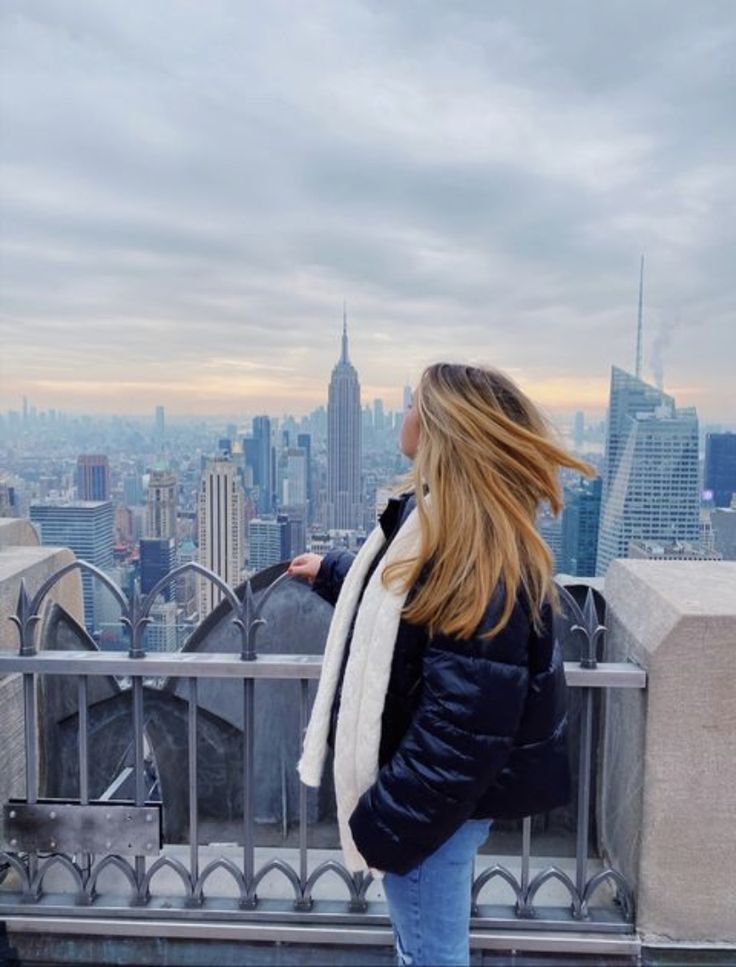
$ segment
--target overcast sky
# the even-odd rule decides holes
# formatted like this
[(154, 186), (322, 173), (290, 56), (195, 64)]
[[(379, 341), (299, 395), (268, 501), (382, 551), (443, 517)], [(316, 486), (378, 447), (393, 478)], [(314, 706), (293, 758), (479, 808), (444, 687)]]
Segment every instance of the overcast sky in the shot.
[(448, 2), (440, 0), (242, 2), (171, 0), (3, 0), (0, 39), (0, 352), (0, 406), (19, 408), (23, 393), (40, 408), (135, 413), (163, 402), (172, 413), (306, 412), (322, 402), (339, 347), (343, 298), (347, 300), (351, 358), (359, 373), (364, 403), (380, 395), (389, 407), (400, 406), (401, 387), (435, 359), (486, 363), (505, 369), (549, 412), (582, 409), (601, 416), (607, 402), (611, 363), (634, 370), (639, 253), (646, 253), (643, 378), (661, 379), (680, 405), (696, 405), (702, 421), (736, 422), (735, 225), (736, 3), (683, 0), (661, 2)]

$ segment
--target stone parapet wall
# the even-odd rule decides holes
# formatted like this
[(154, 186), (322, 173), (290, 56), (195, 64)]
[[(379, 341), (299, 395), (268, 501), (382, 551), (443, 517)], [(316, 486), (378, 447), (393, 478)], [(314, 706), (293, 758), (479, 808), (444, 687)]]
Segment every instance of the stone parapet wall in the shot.
[(648, 686), (643, 695), (612, 690), (606, 701), (599, 804), (601, 844), (621, 870), (636, 884), (637, 926), (644, 942), (662, 940), (736, 943), (736, 633), (736, 562), (616, 560), (611, 564), (605, 579), (607, 660), (635, 660), (647, 668)]
[[(0, 519), (0, 651), (17, 651), (19, 647), (18, 630), (9, 617), (16, 612), (21, 581), (25, 580), (28, 593), (31, 597), (49, 576), (74, 559), (74, 553), (67, 548), (39, 546), (33, 528), (27, 529), (16, 526), (29, 522), (12, 519)], [(10, 797), (25, 796), (24, 718), (21, 675), (10, 675), (0, 678), (0, 798), (0, 804)], [(45, 602), (56, 602), (62, 606), (78, 621), (83, 622), (82, 584), (79, 570), (75, 570), (65, 576), (50, 591)], [(28, 539), (28, 544), (11, 544), (9, 539), (18, 540)]]

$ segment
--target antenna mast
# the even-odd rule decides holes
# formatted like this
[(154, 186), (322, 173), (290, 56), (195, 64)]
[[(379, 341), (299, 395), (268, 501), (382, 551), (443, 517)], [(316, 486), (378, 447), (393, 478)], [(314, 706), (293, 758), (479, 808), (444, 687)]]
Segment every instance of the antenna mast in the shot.
[(344, 299), (343, 304), (343, 319), (342, 342), (342, 347), (341, 362), (346, 363), (349, 361), (348, 356), (348, 346), (347, 323), (346, 304)]
[(636, 357), (635, 374), (638, 379), (641, 379), (642, 353), (642, 328), (643, 306), (643, 285), (644, 263), (644, 256), (642, 253), (640, 263), (640, 275), (638, 305), (637, 338), (636, 345)]

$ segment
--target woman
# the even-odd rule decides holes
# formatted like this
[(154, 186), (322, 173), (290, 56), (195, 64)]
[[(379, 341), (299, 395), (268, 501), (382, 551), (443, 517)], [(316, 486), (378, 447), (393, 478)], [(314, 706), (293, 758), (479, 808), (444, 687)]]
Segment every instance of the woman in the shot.
[(564, 671), (553, 627), (553, 611), (559, 609), (550, 550), (534, 527), (538, 504), (546, 499), (555, 515), (563, 508), (558, 469), (564, 465), (592, 478), (596, 468), (571, 456), (557, 441), (538, 409), (506, 375), (492, 368), (438, 362), (424, 369), (401, 429), (400, 448), (414, 463), (386, 509), (356, 556), (343, 549), (295, 557), (288, 570), (335, 605), (319, 683), (298, 768), (303, 783), (318, 787), (327, 746), (332, 746), (341, 845), (349, 870), (368, 869), (383, 882), (400, 964), (468, 964), (471, 891), (476, 850), (487, 838), (493, 818), (517, 818), (565, 804), (570, 794)]

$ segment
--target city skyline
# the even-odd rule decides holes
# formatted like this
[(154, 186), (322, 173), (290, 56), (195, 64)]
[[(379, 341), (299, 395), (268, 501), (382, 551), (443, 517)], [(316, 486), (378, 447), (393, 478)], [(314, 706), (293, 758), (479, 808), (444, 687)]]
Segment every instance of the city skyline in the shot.
[[(244, 396), (235, 392), (230, 396), (203, 396), (200, 407), (194, 408), (192, 396), (185, 393), (171, 402), (161, 403), (160, 384), (145, 395), (145, 403), (127, 396), (101, 403), (85, 393), (83, 400), (70, 396), (50, 395), (37, 391), (16, 396), (0, 393), (0, 414), (12, 412), (22, 413), (23, 395), (38, 412), (53, 410), (71, 417), (95, 416), (127, 418), (154, 422), (156, 406), (164, 405), (167, 420), (178, 424), (190, 420), (250, 420), (264, 413), (276, 419), (292, 416), (300, 419), (327, 405), (327, 396), (319, 380), (315, 380), (314, 391), (296, 398), (288, 393), (256, 394), (248, 398), (247, 404), (239, 405)], [(575, 380), (576, 396), (568, 395), (570, 380), (552, 377), (531, 382), (523, 379), (510, 367), (498, 367), (511, 376), (533, 401), (552, 416), (572, 419), (576, 412), (583, 411), (588, 419), (597, 421), (605, 419), (612, 362), (604, 375)], [(360, 383), (365, 388), (363, 408), (371, 408), (375, 400), (381, 400), (390, 412), (404, 412), (404, 386), (373, 386)], [(703, 415), (703, 423), (736, 426), (736, 405), (731, 405), (729, 395), (720, 400), (694, 404)], [(665, 381), (665, 391), (685, 401), (691, 399), (702, 400), (702, 388), (688, 385), (671, 386)], [(487, 361), (478, 357), (470, 358), (449, 354), (439, 360), (485, 365)], [(654, 377), (650, 374), (646, 379), (652, 383)]]
[[(342, 301), (347, 298), (353, 354), (364, 395), (399, 409), (403, 384), (437, 359), (484, 362), (507, 371), (534, 400), (551, 411), (604, 412), (611, 365), (634, 370), (639, 259), (646, 254), (642, 375), (710, 421), (736, 422), (730, 372), (735, 353), (732, 203), (734, 19), (723, 5), (672, 3), (666, 13), (569, 3), (564, 17), (547, 7), (464, 5), (313, 4), (309, 29), (280, 2), (249, 8), (221, 1), (211, 9), (133, 0), (124, 4), (15, 7), (0, 13), (0, 99), (3, 230), (0, 234), (0, 408), (18, 407), (22, 395), (66, 411), (148, 413), (159, 403), (172, 415), (249, 411), (305, 413), (322, 402), (339, 332)], [(591, 35), (607, 37), (605, 51), (591, 43)]]

